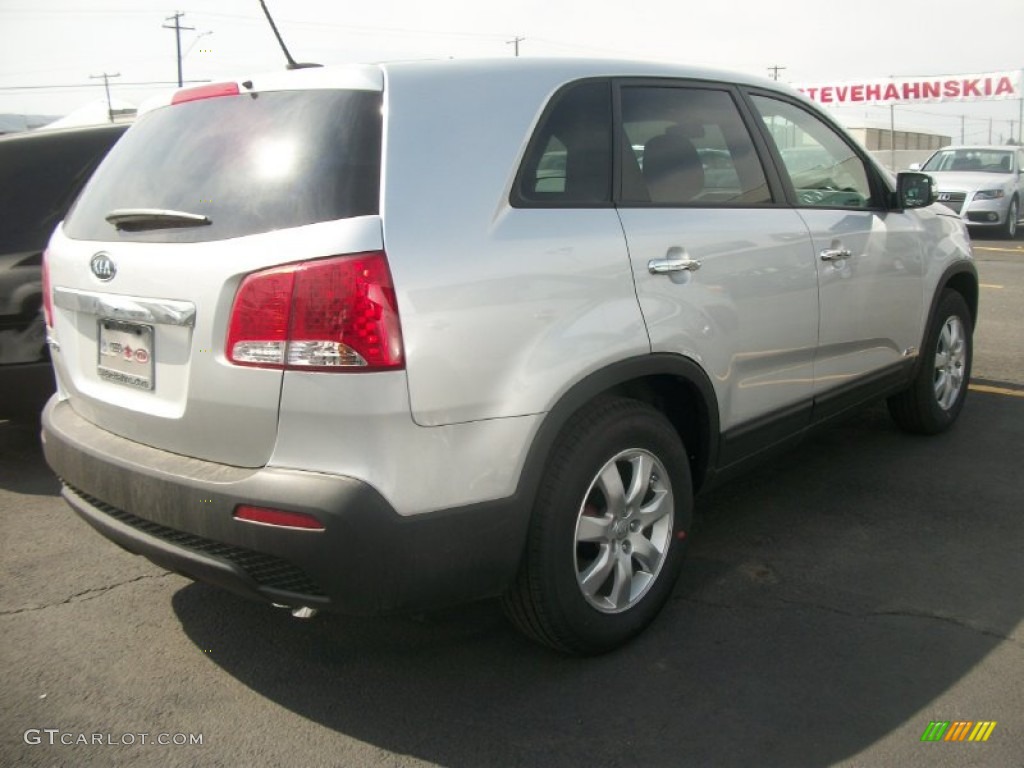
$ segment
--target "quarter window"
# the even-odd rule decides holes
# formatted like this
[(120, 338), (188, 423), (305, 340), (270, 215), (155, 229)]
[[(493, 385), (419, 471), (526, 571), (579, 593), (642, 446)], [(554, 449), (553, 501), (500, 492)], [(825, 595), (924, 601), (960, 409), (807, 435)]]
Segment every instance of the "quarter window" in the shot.
[(804, 109), (788, 102), (763, 96), (753, 96), (752, 99), (778, 151), (785, 169), (792, 183), (799, 206), (864, 209), (874, 206), (868, 172), (863, 161), (846, 141), (827, 124)]
[(575, 86), (562, 94), (544, 119), (531, 144), (517, 186), (519, 203), (564, 206), (608, 205), (611, 201), (612, 149), (611, 86), (607, 81), (590, 81)]

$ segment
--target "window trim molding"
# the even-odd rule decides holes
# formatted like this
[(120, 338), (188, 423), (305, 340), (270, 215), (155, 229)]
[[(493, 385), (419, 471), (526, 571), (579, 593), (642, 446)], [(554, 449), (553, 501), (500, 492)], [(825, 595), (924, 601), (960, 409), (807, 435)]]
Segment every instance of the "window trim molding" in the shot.
[[(518, 209), (606, 209), (615, 207), (615, 163), (614, 140), (615, 107), (613, 86), (611, 77), (602, 76), (581, 78), (564, 84), (551, 94), (539, 117), (531, 127), (531, 132), (525, 147), (519, 158), (518, 165), (508, 197), (510, 207)], [(527, 169), (538, 153), (544, 149), (540, 146), (543, 136), (541, 129), (546, 127), (552, 113), (559, 107), (566, 96), (579, 87), (592, 83), (605, 84), (609, 90), (610, 118), (612, 122), (613, 145), (610, 149), (612, 154), (610, 200), (598, 202), (573, 202), (561, 200), (536, 200), (524, 197), (521, 192)]]

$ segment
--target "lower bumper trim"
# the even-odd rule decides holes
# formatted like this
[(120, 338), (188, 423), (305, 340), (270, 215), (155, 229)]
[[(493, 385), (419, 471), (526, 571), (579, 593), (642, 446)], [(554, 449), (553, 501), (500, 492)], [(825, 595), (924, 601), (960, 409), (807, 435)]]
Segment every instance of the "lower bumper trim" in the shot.
[(147, 547), (137, 537), (125, 537), (116, 542), (129, 551), (146, 556), (155, 561), (163, 559), (163, 566), (175, 571), (202, 570), (206, 576), (191, 572), (183, 574), (208, 582), (211, 569), (215, 572), (226, 568), (233, 579), (241, 578), (268, 599), (286, 595), (294, 600), (320, 602), (328, 600), (326, 594), (310, 577), (297, 567), (281, 558), (184, 532), (144, 519), (99, 500), (65, 483), (62, 495), (81, 516), (111, 538), (111, 524), (115, 521), (143, 536), (163, 543), (170, 551), (162, 558), (163, 549), (155, 544)]

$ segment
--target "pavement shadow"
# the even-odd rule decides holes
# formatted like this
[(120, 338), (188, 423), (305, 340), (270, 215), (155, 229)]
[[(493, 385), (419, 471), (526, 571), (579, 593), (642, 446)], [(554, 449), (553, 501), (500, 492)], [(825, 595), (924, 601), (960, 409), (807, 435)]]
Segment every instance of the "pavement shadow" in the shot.
[(618, 652), (594, 659), (567, 659), (522, 640), (504, 621), (496, 603), (484, 603), (421, 618), (356, 619), (326, 615), (304, 623), (274, 609), (242, 601), (200, 584), (177, 591), (172, 605), (189, 639), (200, 648), (216, 648), (207, 658), (260, 695), (326, 727), (387, 750), (447, 766), (828, 765), (855, 755), (912, 719), (1012, 634), (1024, 615), (1024, 570), (1018, 549), (1023, 536), (1017, 451), (1024, 437), (1024, 399), (972, 393), (958, 427), (946, 435), (920, 440), (891, 428), (882, 407), (826, 431), (702, 501), (702, 521), (673, 599), (648, 633)]
[(38, 421), (0, 421), (0, 488), (22, 494), (55, 496), (60, 494), (60, 483), (42, 459), (42, 446), (40, 440), (40, 426)]

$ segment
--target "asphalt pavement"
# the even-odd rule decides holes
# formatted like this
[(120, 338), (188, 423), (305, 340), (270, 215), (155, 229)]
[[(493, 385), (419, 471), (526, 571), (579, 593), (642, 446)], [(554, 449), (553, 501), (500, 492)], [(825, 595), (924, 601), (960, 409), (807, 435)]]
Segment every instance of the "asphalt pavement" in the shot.
[[(1024, 441), (1024, 355), (1018, 330), (1024, 326), (1024, 245), (981, 240), (975, 244), (983, 287), (973, 390), (955, 429), (935, 438), (910, 437), (894, 429), (882, 404), (815, 435), (796, 448), (703, 499), (687, 566), (666, 610), (643, 636), (620, 651), (594, 659), (567, 659), (519, 638), (492, 601), (432, 615), (363, 619), (321, 615), (308, 622), (183, 579), (116, 548), (78, 519), (58, 497), (58, 485), (42, 461), (34, 428), (0, 422), (0, 765), (225, 765), (452, 766), (1024, 766), (1024, 525), (1020, 451)], [(920, 741), (934, 722), (996, 722), (987, 742)]]

